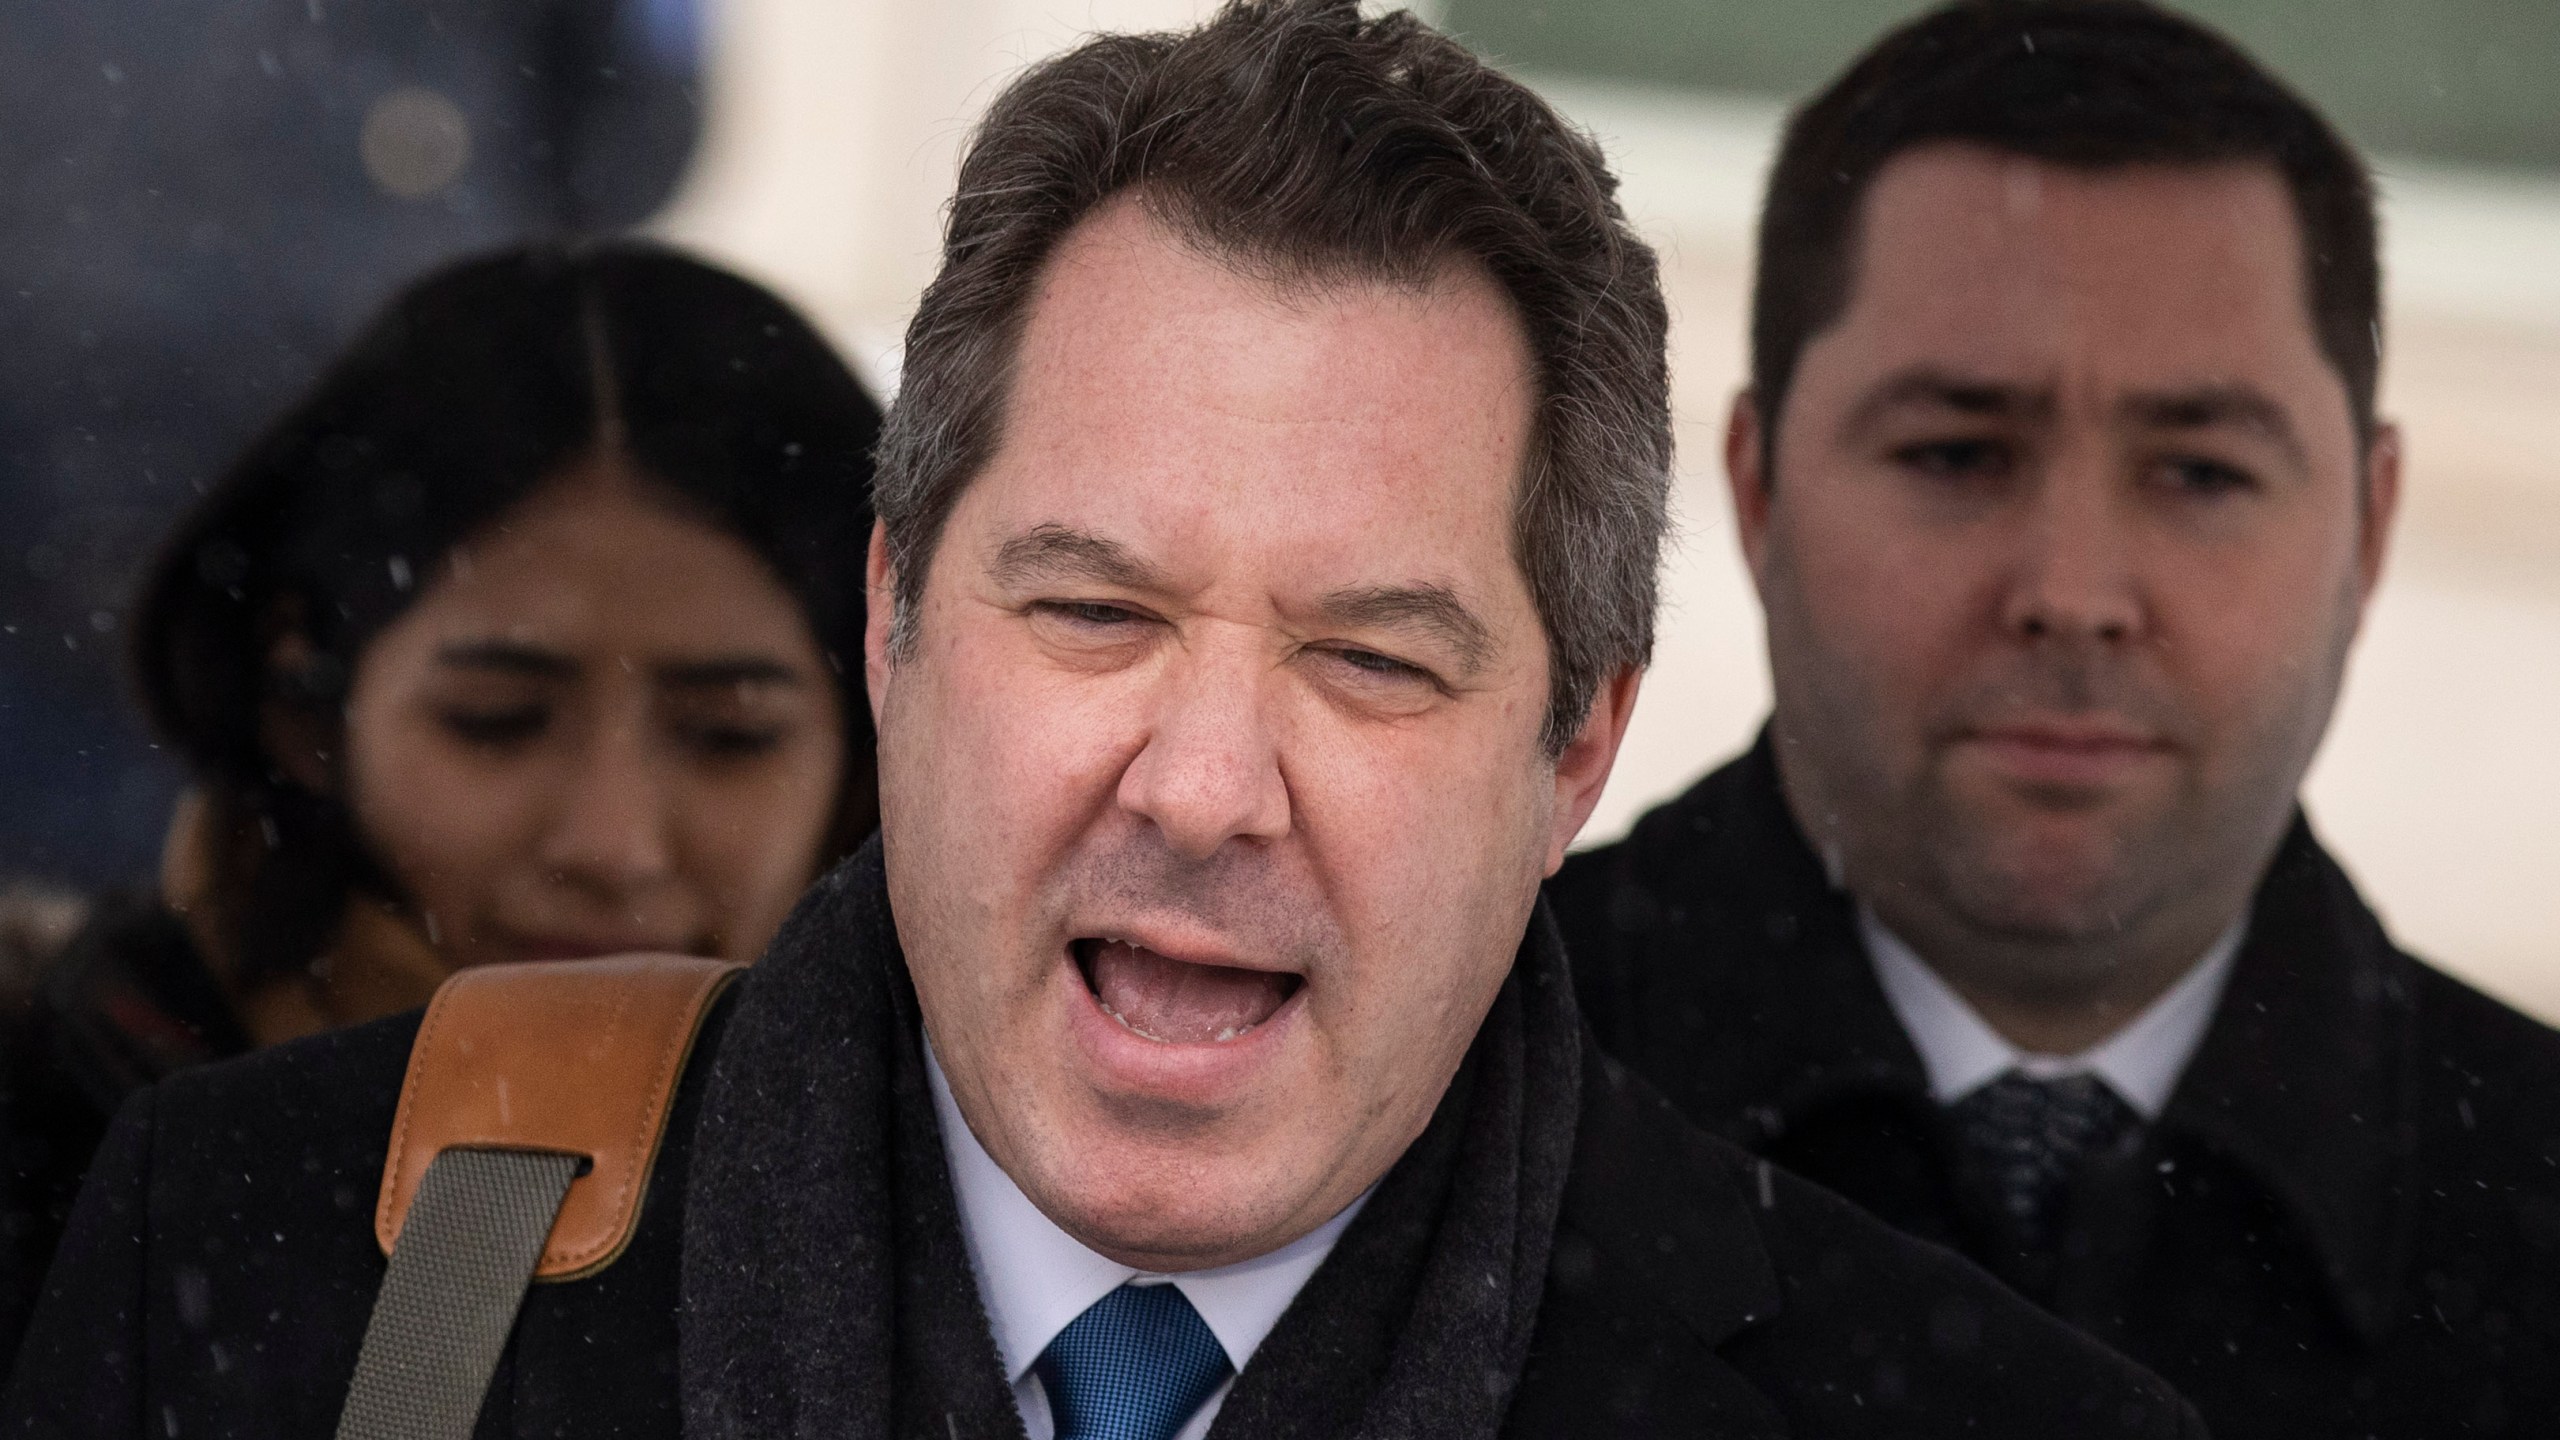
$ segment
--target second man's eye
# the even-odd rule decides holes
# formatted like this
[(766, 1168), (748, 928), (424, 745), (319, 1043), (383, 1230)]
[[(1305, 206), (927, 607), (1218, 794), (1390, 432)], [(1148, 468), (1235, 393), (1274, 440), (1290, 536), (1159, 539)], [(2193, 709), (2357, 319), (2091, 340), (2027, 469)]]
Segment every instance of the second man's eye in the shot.
[(1906, 468), (1928, 475), (1947, 478), (1995, 477), (2008, 472), (2012, 459), (2008, 445), (2002, 441), (1976, 438), (1931, 441), (1897, 447), (1891, 457)]
[(2182, 494), (2205, 498), (2213, 498), (2256, 489), (2257, 481), (2249, 472), (2224, 462), (2197, 456), (2169, 457), (2161, 462), (2159, 469), (2165, 483)]

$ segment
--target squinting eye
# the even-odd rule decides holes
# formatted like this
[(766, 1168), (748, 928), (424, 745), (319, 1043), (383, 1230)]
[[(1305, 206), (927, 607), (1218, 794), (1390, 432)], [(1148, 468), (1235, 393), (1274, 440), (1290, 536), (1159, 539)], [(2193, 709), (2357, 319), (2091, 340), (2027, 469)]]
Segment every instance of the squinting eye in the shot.
[(522, 743), (538, 736), (547, 725), (550, 717), (547, 707), (535, 705), (496, 710), (445, 710), (438, 718), (450, 733), (470, 745), (495, 749)]
[(1425, 683), (1436, 683), (1434, 676), (1422, 667), (1371, 651), (1349, 647), (1329, 648), (1326, 653), (1365, 675), (1390, 680), (1407, 680)]
[(1034, 607), (1041, 612), (1081, 626), (1101, 628), (1116, 627), (1137, 622), (1143, 618), (1135, 612), (1120, 606), (1102, 602), (1072, 601), (1040, 601)]

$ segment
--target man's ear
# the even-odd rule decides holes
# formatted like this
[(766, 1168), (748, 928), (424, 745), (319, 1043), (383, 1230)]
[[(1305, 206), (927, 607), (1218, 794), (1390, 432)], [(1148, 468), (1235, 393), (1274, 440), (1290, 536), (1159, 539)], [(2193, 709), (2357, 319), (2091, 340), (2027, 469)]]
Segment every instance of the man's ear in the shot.
[(343, 731), (342, 696), (333, 699), (333, 693), (345, 687), (319, 684), (319, 672), (326, 662), (298, 623), (289, 617), (280, 621), (266, 649), (264, 694), (259, 705), (259, 743), (270, 765), (289, 782), (314, 795), (329, 795), (336, 789), (334, 752)]
[(2395, 524), (2400, 495), (2404, 452), (2402, 433), (2395, 422), (2378, 422), (2366, 454), (2364, 481), (2360, 496), (2360, 527), (2358, 541), (2359, 601), (2369, 600), (2381, 580)]
[(1756, 581), (1761, 577), (1766, 553), (1772, 498), (1767, 462), (1770, 441), (1755, 391), (1747, 386), (1736, 393), (1730, 409), (1724, 439), (1724, 459), (1738, 536), (1748, 566)]
[(1581, 730), (1557, 758), (1555, 768), (1557, 799), (1545, 873), (1552, 876), (1563, 862), (1568, 847), (1582, 829), (1602, 795), (1634, 709), (1643, 674), (1641, 668), (1629, 666), (1610, 675), (1595, 693)]
[(866, 690), (875, 727), (879, 720), (892, 660), (890, 652), (895, 623), (896, 575), (889, 553), (884, 523), (876, 521), (867, 546), (864, 653)]

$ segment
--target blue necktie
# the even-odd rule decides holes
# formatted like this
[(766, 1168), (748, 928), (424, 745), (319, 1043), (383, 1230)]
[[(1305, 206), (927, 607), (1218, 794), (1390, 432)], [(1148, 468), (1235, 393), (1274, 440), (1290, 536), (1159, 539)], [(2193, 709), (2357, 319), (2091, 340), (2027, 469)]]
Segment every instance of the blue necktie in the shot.
[(1170, 1440), (1232, 1371), (1229, 1358), (1198, 1312), (1174, 1284), (1124, 1284), (1084, 1311), (1053, 1339), (1034, 1367), (1050, 1398), (1057, 1440)]

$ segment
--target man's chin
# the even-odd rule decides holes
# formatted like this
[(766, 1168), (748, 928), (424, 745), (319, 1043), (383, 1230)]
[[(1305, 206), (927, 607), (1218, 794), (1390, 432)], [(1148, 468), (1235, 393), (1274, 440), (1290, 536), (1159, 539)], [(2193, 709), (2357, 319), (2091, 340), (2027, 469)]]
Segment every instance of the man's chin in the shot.
[(1988, 933), (2026, 940), (2074, 942), (2123, 929), (2128, 920), (2124, 850), (2113, 829), (2081, 817), (2045, 818), (2039, 823), (2013, 826), (1991, 843), (1948, 844), (1926, 861), (1940, 871), (1942, 891), (1970, 924)]
[(1150, 1273), (1177, 1273), (1214, 1268), (1271, 1253), (1319, 1226), (1327, 1215), (1296, 1224), (1306, 1204), (1277, 1204), (1269, 1186), (1236, 1183), (1240, 1174), (1264, 1172), (1231, 1170), (1214, 1180), (1199, 1175), (1152, 1177), (1141, 1174), (1105, 1174), (1095, 1165), (1073, 1187), (1051, 1187), (1033, 1197), (1045, 1214), (1084, 1245), (1116, 1261)]
[(2055, 857), (2043, 857), (2016, 866), (1987, 866), (1955, 878), (1949, 890), (1964, 921), (1985, 935), (2034, 944), (2078, 945), (2121, 933), (2134, 918), (2121, 877), (2102, 865), (2059, 863)]

